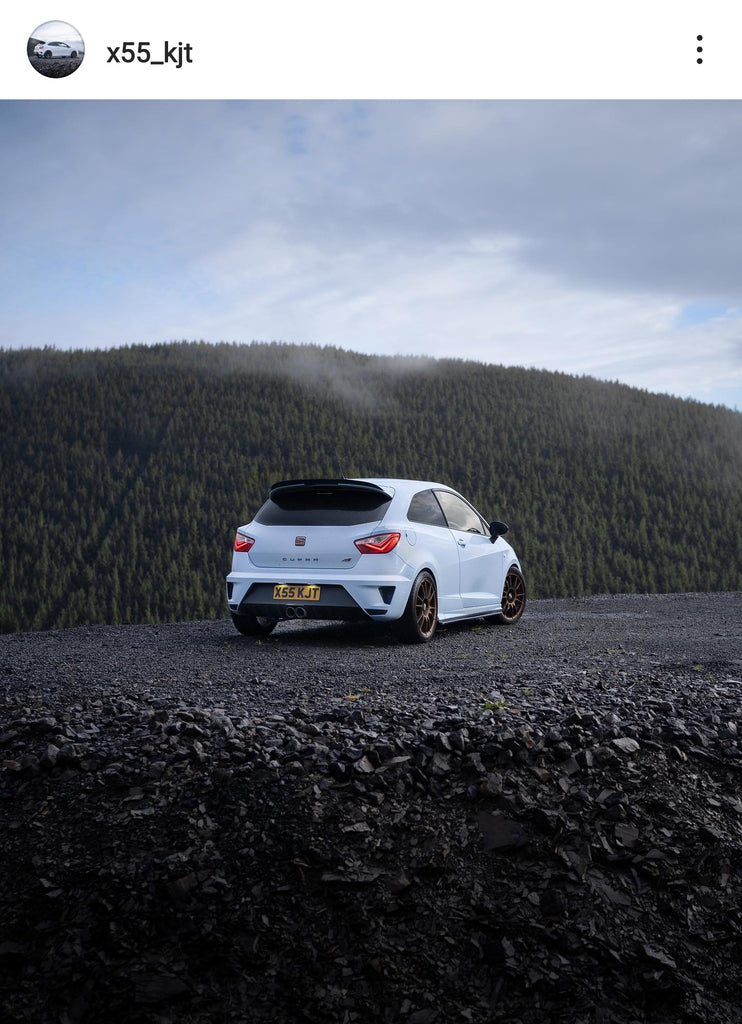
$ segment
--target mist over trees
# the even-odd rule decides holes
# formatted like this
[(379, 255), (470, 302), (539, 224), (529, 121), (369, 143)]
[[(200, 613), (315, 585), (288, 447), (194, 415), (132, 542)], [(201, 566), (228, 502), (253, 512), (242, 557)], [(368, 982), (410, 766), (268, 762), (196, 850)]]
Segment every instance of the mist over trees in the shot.
[(463, 361), (363, 356), (333, 348), (277, 344), (217, 345), (182, 343), (101, 351), (0, 350), (0, 631), (35, 630), (96, 623), (153, 622), (225, 617), (224, 576), (229, 568), (234, 527), (250, 520), (274, 479), (305, 476), (396, 476), (440, 480), (462, 491), (488, 517), (506, 520), (534, 597), (611, 593), (742, 590), (742, 413), (585, 378)]

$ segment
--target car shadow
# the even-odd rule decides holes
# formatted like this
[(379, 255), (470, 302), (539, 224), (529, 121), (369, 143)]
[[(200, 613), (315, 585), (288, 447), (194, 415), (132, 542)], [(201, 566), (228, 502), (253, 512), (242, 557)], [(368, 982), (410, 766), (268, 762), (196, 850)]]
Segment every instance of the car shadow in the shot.
[(331, 647), (346, 647), (357, 646), (372, 647), (395, 646), (402, 643), (393, 629), (381, 627), (372, 623), (334, 621), (291, 623), (279, 623), (270, 634), (261, 636), (243, 636), (236, 632), (226, 641), (230, 646), (275, 645), (286, 647), (316, 646)]
[[(231, 647), (239, 648), (260, 645), (272, 645), (289, 648), (306, 646), (332, 648), (364, 647), (373, 649), (426, 647), (426, 644), (416, 645), (403, 640), (393, 626), (370, 622), (348, 622), (332, 620), (328, 621), (310, 621), (286, 623), (280, 622), (270, 634), (261, 636), (244, 636), (236, 632), (224, 641)], [(446, 635), (454, 636), (487, 626), (494, 629), (481, 618), (439, 626), (431, 643), (445, 642)]]

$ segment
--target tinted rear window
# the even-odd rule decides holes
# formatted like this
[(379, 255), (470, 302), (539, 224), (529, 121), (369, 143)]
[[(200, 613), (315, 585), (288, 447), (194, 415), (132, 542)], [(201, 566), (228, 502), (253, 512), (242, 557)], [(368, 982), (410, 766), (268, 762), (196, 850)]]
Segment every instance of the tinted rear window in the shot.
[(334, 526), (348, 526), (374, 523), (383, 518), (391, 502), (391, 496), (361, 489), (312, 488), (297, 490), (288, 490), (267, 500), (255, 517), (256, 522), (266, 525), (307, 526), (321, 525)]
[(408, 519), (414, 522), (446, 528), (447, 524), (440, 506), (432, 490), (428, 489), (417, 493), (412, 499), (408, 511)]

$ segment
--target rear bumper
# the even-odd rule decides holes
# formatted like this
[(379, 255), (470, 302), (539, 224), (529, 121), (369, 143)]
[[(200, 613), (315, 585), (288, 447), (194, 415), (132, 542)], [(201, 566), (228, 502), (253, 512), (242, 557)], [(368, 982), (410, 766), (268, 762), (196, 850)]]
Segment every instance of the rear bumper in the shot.
[[(231, 612), (237, 613), (250, 612), (261, 617), (280, 619), (292, 618), (356, 620), (360, 619), (393, 620), (400, 618), (404, 611), (413, 580), (404, 575), (382, 577), (356, 577), (316, 574), (310, 579), (305, 575), (300, 577), (287, 572), (279, 578), (268, 579), (251, 574), (232, 572), (226, 578), (227, 601)], [(320, 600), (293, 601), (273, 600), (273, 588), (277, 584), (314, 584), (320, 587)]]

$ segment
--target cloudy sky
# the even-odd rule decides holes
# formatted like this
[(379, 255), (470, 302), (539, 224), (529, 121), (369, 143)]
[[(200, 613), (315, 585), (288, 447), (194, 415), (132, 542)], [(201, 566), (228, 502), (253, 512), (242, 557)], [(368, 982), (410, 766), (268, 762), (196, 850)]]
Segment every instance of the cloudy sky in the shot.
[(35, 31), (31, 33), (32, 37), (45, 42), (52, 41), (64, 41), (77, 43), (81, 38), (80, 34), (74, 27), (63, 21), (47, 21), (38, 26)]
[(368, 102), (8, 101), (0, 104), (0, 261), (0, 347), (39, 346), (94, 348), (174, 340), (310, 342), (370, 353), (451, 356), (586, 375), (742, 409), (742, 103), (708, 101)]

